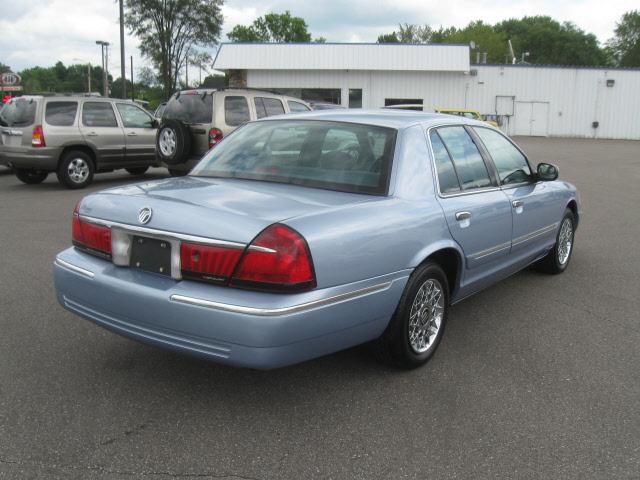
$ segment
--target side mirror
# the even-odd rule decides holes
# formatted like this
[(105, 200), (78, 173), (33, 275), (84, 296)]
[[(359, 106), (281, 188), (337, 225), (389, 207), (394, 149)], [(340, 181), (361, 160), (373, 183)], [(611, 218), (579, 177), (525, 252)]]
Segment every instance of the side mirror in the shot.
[(554, 165), (546, 163), (540, 163), (537, 167), (537, 176), (539, 180), (544, 181), (553, 181), (557, 179), (559, 175), (559, 169)]

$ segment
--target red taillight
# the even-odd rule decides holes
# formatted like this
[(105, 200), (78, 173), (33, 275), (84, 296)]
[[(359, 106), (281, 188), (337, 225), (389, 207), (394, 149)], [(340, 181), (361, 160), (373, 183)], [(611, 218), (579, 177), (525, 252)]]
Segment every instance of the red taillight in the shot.
[(231, 280), (231, 286), (248, 287), (270, 290), (305, 290), (314, 288), (316, 284), (315, 275), (311, 255), (305, 239), (295, 231), (285, 225), (275, 224), (267, 228), (257, 236), (246, 251)]
[(33, 130), (32, 137), (32, 147), (44, 147), (46, 146), (42, 125), (36, 125)]
[(202, 280), (217, 283), (226, 283), (233, 272), (238, 261), (242, 255), (243, 250), (239, 249), (232, 249), (198, 244), (186, 243), (182, 243), (180, 249), (182, 277), (191, 279)]
[(223, 136), (223, 133), (220, 129), (216, 128), (212, 128), (209, 130), (208, 139), (208, 144), (210, 149), (214, 147), (218, 143), (222, 140)]
[(91, 252), (102, 254), (107, 256), (111, 256), (111, 230), (107, 227), (97, 225), (82, 221), (79, 215), (79, 206), (76, 206), (73, 214), (72, 225), (72, 240), (74, 245), (83, 249), (87, 249)]

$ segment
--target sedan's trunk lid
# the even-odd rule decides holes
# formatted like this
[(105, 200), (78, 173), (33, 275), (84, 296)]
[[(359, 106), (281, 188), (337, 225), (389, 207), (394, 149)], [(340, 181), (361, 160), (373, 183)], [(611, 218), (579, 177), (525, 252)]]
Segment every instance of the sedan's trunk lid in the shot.
[(141, 209), (147, 207), (152, 209), (151, 219), (144, 227), (166, 231), (236, 242), (248, 243), (261, 231), (269, 225), (295, 217), (373, 200), (377, 197), (281, 184), (243, 180), (196, 177), (184, 177), (137, 184), (110, 189), (87, 197), (82, 202), (80, 214), (86, 216), (140, 227), (138, 216)]

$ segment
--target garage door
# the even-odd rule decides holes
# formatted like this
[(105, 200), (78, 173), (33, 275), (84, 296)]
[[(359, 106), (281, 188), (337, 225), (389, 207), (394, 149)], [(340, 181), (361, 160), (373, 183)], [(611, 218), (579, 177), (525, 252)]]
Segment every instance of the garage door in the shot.
[(513, 135), (538, 136), (548, 136), (548, 126), (549, 102), (521, 102), (517, 101), (515, 104)]

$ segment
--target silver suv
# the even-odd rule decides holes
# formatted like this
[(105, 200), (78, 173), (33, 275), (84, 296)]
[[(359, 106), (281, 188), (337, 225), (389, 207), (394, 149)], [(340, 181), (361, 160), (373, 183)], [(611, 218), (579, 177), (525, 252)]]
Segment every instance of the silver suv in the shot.
[(50, 172), (56, 172), (59, 182), (69, 188), (82, 188), (91, 183), (94, 174), (123, 168), (133, 175), (141, 175), (152, 165), (156, 165), (155, 148), (157, 120), (131, 101), (107, 98), (60, 96), (24, 96), (11, 100), (0, 112), (0, 162), (13, 168), (18, 179), (27, 184), (34, 184), (43, 182)]
[(168, 101), (162, 113), (162, 121), (158, 130), (156, 151), (160, 161), (167, 166), (172, 176), (185, 175), (202, 157), (206, 152), (212, 148), (225, 136), (246, 122), (270, 116), (311, 111), (310, 106), (300, 99), (259, 90), (225, 88), (227, 89), (200, 89), (177, 92)]

